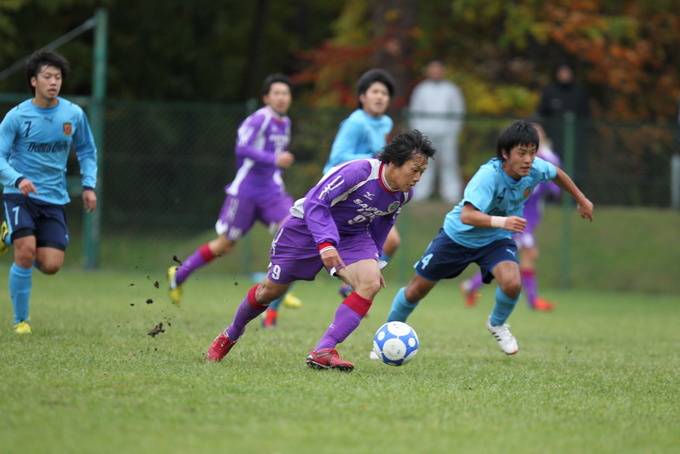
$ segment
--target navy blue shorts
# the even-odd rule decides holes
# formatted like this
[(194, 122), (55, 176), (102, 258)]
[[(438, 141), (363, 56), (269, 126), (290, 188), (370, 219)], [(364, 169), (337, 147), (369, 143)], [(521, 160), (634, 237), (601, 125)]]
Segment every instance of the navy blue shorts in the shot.
[(458, 276), (472, 263), (478, 264), (482, 273), (483, 282), (487, 284), (493, 280), (492, 269), (499, 263), (503, 261), (513, 261), (518, 263), (517, 254), (517, 245), (512, 239), (508, 238), (495, 241), (486, 246), (479, 248), (469, 248), (461, 245), (450, 239), (441, 228), (438, 236), (434, 238), (419, 261), (414, 266), (418, 275), (430, 281), (438, 281), (442, 279), (450, 279)]
[(10, 238), (14, 241), (19, 238), (35, 236), (37, 247), (50, 247), (64, 251), (68, 245), (69, 238), (64, 205), (53, 204), (18, 194), (3, 194), (5, 217), (8, 225)]

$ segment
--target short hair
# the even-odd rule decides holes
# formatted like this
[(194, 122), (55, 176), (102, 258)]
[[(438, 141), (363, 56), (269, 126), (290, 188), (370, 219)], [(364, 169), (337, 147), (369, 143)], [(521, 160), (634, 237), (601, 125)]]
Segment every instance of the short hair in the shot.
[(415, 128), (414, 130), (402, 132), (398, 135), (388, 144), (383, 149), (377, 156), (380, 161), (386, 163), (392, 163), (399, 168), (416, 155), (420, 154), (432, 158), (436, 154), (437, 150), (427, 136)]
[(509, 154), (512, 149), (518, 145), (535, 145), (538, 149), (539, 143), (539, 137), (538, 132), (532, 124), (524, 120), (516, 120), (502, 131), (499, 136), (497, 144), (497, 157), (502, 160), (505, 159), (502, 154), (503, 149)]
[(50, 66), (58, 68), (61, 72), (62, 81), (64, 81), (68, 75), (70, 68), (69, 62), (61, 55), (53, 51), (45, 49), (41, 49), (33, 53), (26, 62), (25, 70), (26, 78), (29, 89), (34, 96), (35, 94), (35, 87), (32, 86), (31, 81), (32, 77), (37, 77), (42, 68), (46, 66)]
[[(357, 85), (357, 99), (368, 90), (373, 83), (378, 82), (382, 83), (387, 87), (390, 98), (394, 97), (395, 89), (395, 83), (391, 75), (387, 72), (381, 69), (372, 69), (365, 72), (359, 79)], [(358, 100), (358, 105), (360, 109), (364, 107), (363, 106), (360, 100)]]
[(292, 92), (292, 83), (290, 79), (285, 75), (281, 73), (277, 73), (269, 75), (265, 79), (263, 85), (263, 95), (268, 95), (270, 91), (273, 84), (278, 82), (286, 84)]

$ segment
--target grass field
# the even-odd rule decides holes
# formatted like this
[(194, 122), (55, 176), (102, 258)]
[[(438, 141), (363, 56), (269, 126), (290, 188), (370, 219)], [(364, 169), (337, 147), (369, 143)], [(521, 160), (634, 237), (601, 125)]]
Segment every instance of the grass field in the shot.
[[(253, 322), (240, 342), (223, 362), (215, 364), (202, 360), (209, 343), (228, 323), (251, 281), (199, 272), (189, 282), (182, 309), (167, 303), (163, 269), (153, 274), (141, 270), (84, 272), (68, 267), (54, 277), (35, 273), (32, 312), (33, 334), (21, 336), (11, 333), (9, 300), (5, 289), (0, 294), (3, 309), (0, 362), (0, 452), (5, 453), (316, 453), (490, 453), (680, 453), (680, 337), (677, 330), (679, 296), (587, 291), (545, 291), (560, 307), (553, 313), (532, 313), (521, 303), (509, 321), (521, 347), (518, 355), (504, 356), (484, 325), (492, 303), (492, 292), (486, 289), (476, 308), (464, 307), (453, 280), (440, 283), (409, 320), (420, 336), (421, 349), (413, 362), (399, 369), (367, 359), (373, 333), (383, 323), (397, 286), (392, 284), (378, 296), (369, 316), (338, 351), (357, 367), (353, 373), (310, 370), (303, 360), (325, 330), (339, 301), (336, 282), (326, 277), (298, 284), (293, 291), (305, 302), (300, 310), (282, 309), (278, 328), (266, 331)], [(162, 321), (165, 331), (153, 337), (146, 334)], [(9, 260), (2, 260), (0, 276), (7, 276)]]

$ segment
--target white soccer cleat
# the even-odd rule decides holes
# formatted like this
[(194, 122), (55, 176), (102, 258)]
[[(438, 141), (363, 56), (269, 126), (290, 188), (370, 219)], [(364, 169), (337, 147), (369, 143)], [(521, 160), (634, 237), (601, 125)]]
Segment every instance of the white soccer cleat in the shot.
[(516, 340), (514, 336), (510, 333), (509, 329), (510, 325), (508, 324), (504, 324), (500, 326), (492, 326), (490, 323), (490, 316), (487, 320), (487, 328), (492, 334), (498, 342), (499, 345), (502, 351), (508, 355), (512, 355), (518, 352), (518, 345)]
[(374, 350), (371, 350), (369, 354), (369, 359), (374, 360), (380, 360), (379, 356), (377, 354)]

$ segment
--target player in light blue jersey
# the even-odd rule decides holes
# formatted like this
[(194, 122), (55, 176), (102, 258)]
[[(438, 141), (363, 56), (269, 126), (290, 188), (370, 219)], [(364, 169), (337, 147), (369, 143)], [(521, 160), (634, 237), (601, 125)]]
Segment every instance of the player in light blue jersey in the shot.
[(0, 124), (0, 182), (3, 186), (3, 200), (5, 219), (1, 228), (0, 256), (6, 253), (10, 245), (14, 245), (14, 261), (9, 274), (9, 289), (14, 311), (14, 331), (22, 334), (32, 332), (28, 320), (33, 265), (48, 276), (57, 273), (62, 266), (69, 241), (64, 205), (69, 202), (66, 181), (66, 164), (71, 147), (75, 149), (82, 176), (82, 200), (88, 214), (96, 208), (97, 202), (95, 191), (97, 172), (97, 155), (93, 137), (86, 116), (80, 107), (58, 96), (69, 69), (68, 61), (55, 52), (40, 49), (30, 57), (26, 65), (26, 79), (34, 97), (11, 109)]
[[(393, 120), (385, 114), (390, 102), (395, 92), (395, 83), (390, 74), (380, 69), (371, 69), (364, 73), (360, 78), (357, 84), (357, 91), (358, 109), (342, 122), (332, 145), (329, 157), (323, 170), (325, 174), (336, 165), (349, 161), (362, 158), (374, 158), (386, 144), (389, 135), (393, 127)], [(390, 232), (384, 246), (382, 259), (388, 263), (400, 245), (400, 237), (395, 226)], [(353, 289), (345, 283), (340, 288), (340, 293), (344, 298), (351, 293)]]
[(529, 122), (517, 120), (503, 130), (498, 138), (497, 157), (482, 165), (465, 188), (463, 200), (445, 217), (444, 225), (415, 266), (416, 272), (407, 287), (400, 289), (394, 299), (388, 321), (405, 321), (419, 303), (441, 279), (450, 279), (459, 276), (469, 264), (476, 263), (480, 267), (484, 282), (488, 284), (495, 278), (499, 284), (495, 292), (496, 303), (487, 321), (487, 328), (497, 340), (502, 351), (509, 355), (518, 352), (518, 345), (506, 322), (520, 297), (522, 283), (517, 255), (517, 246), (510, 235), (523, 233), (528, 223), (522, 216), (524, 205), (538, 184), (551, 180), (576, 200), (580, 217), (593, 221), (593, 205), (562, 170), (536, 156), (539, 144), (538, 131)]

